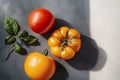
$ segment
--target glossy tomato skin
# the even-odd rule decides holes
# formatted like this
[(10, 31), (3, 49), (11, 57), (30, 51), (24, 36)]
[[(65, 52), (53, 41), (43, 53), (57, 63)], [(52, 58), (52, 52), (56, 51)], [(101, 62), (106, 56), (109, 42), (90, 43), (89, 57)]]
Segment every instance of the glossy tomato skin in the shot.
[(52, 47), (51, 46), (50, 50), (53, 55), (57, 57), (61, 58), (61, 55), (62, 47), (56, 46)]
[(54, 31), (53, 32), (49, 38), (48, 40), (48, 44), (50, 48), (51, 53), (55, 56), (61, 58), (65, 60), (68, 60), (74, 57), (76, 52), (78, 52), (80, 50), (82, 42), (81, 41), (80, 33), (75, 29), (72, 28), (72, 29), (66, 26), (63, 26), (58, 29)]
[(62, 52), (61, 50), (61, 58), (67, 60), (68, 60), (74, 57), (75, 55), (75, 51), (71, 48), (67, 46), (67, 48), (66, 46)]
[(42, 8), (36, 8), (35, 10), (31, 11), (28, 17), (28, 24), (32, 30), (33, 31), (36, 33), (41, 34), (47, 33), (52, 27), (53, 27), (54, 23), (55, 20), (53, 15), (49, 10)]
[(60, 46), (61, 42), (56, 38), (54, 37), (50, 37), (48, 41), (48, 43), (49, 43), (51, 44), (47, 44), (51, 47), (56, 46)]
[(50, 57), (44, 55), (38, 52), (33, 52), (29, 54), (26, 59), (24, 65), (24, 69), (27, 75), (33, 80), (49, 80), (53, 75), (55, 73), (56, 67), (55, 61)]

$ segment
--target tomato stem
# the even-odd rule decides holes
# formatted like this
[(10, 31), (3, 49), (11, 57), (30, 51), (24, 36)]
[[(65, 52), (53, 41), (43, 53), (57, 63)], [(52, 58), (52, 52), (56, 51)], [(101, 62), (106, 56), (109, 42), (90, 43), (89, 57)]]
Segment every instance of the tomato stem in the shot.
[[(63, 51), (63, 49), (64, 49), (67, 44), (68, 46), (68, 43), (73, 39), (77, 37), (75, 36), (74, 36), (69, 39), (67, 39), (67, 37), (64, 39), (61, 45)], [(67, 31), (66, 36), (67, 36), (68, 36), (68, 32)]]
[(65, 39), (69, 38), (68, 37), (68, 30), (66, 33)]
[(76, 36), (72, 36), (69, 40), (69, 41), (75, 38), (76, 38)]
[(69, 40), (67, 40), (63, 41), (63, 43), (61, 45), (62, 47), (66, 45), (67, 45), (68, 41)]
[(41, 53), (44, 54), (46, 57), (48, 54), (48, 49), (46, 49)]
[(68, 44), (68, 32), (67, 30), (65, 38), (62, 42), (61, 46), (63, 47)]
[(8, 51), (8, 53), (6, 57), (5, 56), (5, 61), (7, 61), (9, 57), (12, 53), (14, 51), (13, 48), (10, 47)]

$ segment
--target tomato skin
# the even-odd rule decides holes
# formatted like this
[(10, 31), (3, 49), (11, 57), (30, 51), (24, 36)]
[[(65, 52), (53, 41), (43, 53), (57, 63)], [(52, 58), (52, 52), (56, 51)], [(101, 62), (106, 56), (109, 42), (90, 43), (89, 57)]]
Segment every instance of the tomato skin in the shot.
[(67, 26), (63, 26), (58, 29), (54, 31), (53, 32), (49, 38), (48, 40), (48, 44), (50, 48), (51, 53), (55, 56), (63, 59), (68, 60), (74, 57), (76, 52), (78, 52), (80, 50), (82, 42), (81, 43), (80, 33), (75, 29), (68, 28)]
[(54, 37), (50, 37), (48, 43), (48, 44), (50, 47), (54, 46), (58, 46), (57, 45), (59, 46), (61, 43), (58, 39)]
[(70, 29), (68, 27), (64, 26), (63, 26), (59, 28), (59, 30), (61, 34), (63, 37), (64, 39), (66, 36), (66, 32)]
[(73, 29), (69, 29), (68, 36), (69, 38), (73, 36), (76, 36), (76, 38), (80, 38), (80, 34), (77, 30)]
[[(54, 75), (54, 74), (56, 70), (56, 64), (53, 58), (49, 57), (48, 57), (50, 61), (51, 65), (51, 69), (49, 73), (49, 77), (48, 75), (49, 79)], [(48, 80), (48, 79), (47, 78), (47, 80)]]
[(42, 34), (46, 33), (53, 27), (55, 19), (54, 18), (53, 14), (49, 11), (47, 9), (41, 8), (36, 8), (35, 10), (31, 11), (28, 17), (28, 25), (30, 26), (31, 30), (35, 32), (35, 33)]
[(56, 46), (55, 47), (51, 47), (50, 50), (53, 55), (57, 57), (62, 58), (66, 60), (68, 60), (75, 56), (75, 52), (72, 48), (68, 47), (68, 46), (63, 49), (65, 50), (62, 50), (62, 47)]
[(75, 52), (78, 52), (81, 46), (81, 42), (82, 44), (81, 39), (73, 39), (69, 42), (71, 43), (68, 43), (68, 46), (72, 48)]
[(51, 47), (50, 50), (53, 55), (60, 58), (61, 56), (62, 47), (56, 46), (55, 47)]
[(44, 56), (46, 55), (41, 54), (38, 52), (33, 52), (29, 54), (26, 59), (24, 65), (24, 69), (27, 75), (33, 80), (47, 80), (51, 78), (55, 72), (56, 68), (56, 65), (54, 60), (50, 57)]
[(71, 48), (67, 46), (67, 48), (66, 46), (62, 52), (61, 50), (61, 58), (66, 59), (64, 60), (68, 60), (74, 57), (75, 55), (75, 51)]
[(58, 39), (63, 39), (63, 37), (59, 30), (56, 30), (50, 35), (56, 37)]

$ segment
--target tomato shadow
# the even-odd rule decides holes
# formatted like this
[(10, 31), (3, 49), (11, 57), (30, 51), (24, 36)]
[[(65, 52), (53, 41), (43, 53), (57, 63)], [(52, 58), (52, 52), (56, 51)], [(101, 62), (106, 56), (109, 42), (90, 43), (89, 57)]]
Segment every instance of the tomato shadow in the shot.
[(92, 71), (98, 71), (102, 69), (105, 65), (107, 61), (107, 57), (106, 53), (102, 48), (98, 47), (98, 53), (99, 51), (97, 62), (94, 68), (92, 68)]
[(96, 44), (94, 40), (86, 36), (82, 35), (81, 36), (82, 42), (82, 46), (79, 52), (77, 53), (76, 54), (74, 58), (66, 62), (70, 63), (68, 64), (77, 69), (84, 70), (89, 70), (93, 68), (97, 62), (98, 56), (98, 49)]
[[(105, 63), (106, 63), (107, 57), (105, 52), (102, 48), (98, 47), (95, 41), (96, 40), (94, 40), (91, 38), (81, 33), (82, 45), (82, 46), (79, 52), (77, 52), (74, 58), (70, 60), (66, 61), (69, 65), (78, 70), (92, 70), (96, 71), (99, 70), (104, 67)], [(56, 18), (55, 21), (54, 28), (53, 26), (52, 30), (50, 30), (47, 34), (43, 35), (47, 40), (49, 38), (51, 33), (55, 30), (62, 26), (67, 26), (71, 28), (74, 28), (71, 24), (66, 21), (62, 19)], [(78, 31), (82, 32), (79, 30), (78, 30)]]
[[(92, 70), (96, 71), (102, 69), (104, 66), (106, 62), (107, 57), (106, 56), (105, 51), (100, 52), (102, 51), (98, 50), (100, 49), (97, 45), (95, 41), (91, 38), (84, 35), (81, 35), (82, 42), (82, 46), (79, 52), (77, 53), (76, 54), (74, 58), (68, 61), (65, 61), (74, 68), (80, 70)], [(103, 50), (102, 47), (101, 49)]]
[(65, 26), (72, 27), (72, 25), (66, 21), (62, 19), (58, 18), (56, 18), (55, 21), (53, 28), (47, 33), (42, 35), (44, 38), (48, 39), (49, 38), (51, 33), (55, 30), (62, 26)]
[(56, 62), (56, 71), (54, 75), (51, 80), (66, 80), (68, 77), (68, 73), (66, 69), (65, 70), (64, 65), (63, 67), (60, 63)]

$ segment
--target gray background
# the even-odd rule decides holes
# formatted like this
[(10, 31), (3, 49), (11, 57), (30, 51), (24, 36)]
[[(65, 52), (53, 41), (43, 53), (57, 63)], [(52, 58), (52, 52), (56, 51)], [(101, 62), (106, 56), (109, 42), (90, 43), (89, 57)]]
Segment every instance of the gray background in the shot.
[[(81, 34), (82, 43), (82, 47), (80, 51), (78, 52), (74, 58), (68, 61), (63, 60), (55, 57), (49, 52), (49, 56), (53, 57), (56, 61), (57, 65), (57, 69), (55, 74), (52, 78), (51, 80), (90, 80), (90, 71), (97, 71), (101, 70), (104, 66), (106, 62), (107, 57), (105, 52), (102, 48), (97, 45), (95, 40), (91, 38), (90, 25), (90, 9), (89, 0), (0, 0), (0, 46), (0, 80), (30, 80), (25, 73), (24, 70), (23, 66), (26, 56), (18, 54), (14, 52), (12, 54), (6, 62), (5, 63), (4, 58), (7, 55), (7, 51), (10, 46), (6, 46), (4, 43), (5, 36), (9, 35), (4, 31), (3, 24), (4, 16), (8, 15), (14, 17), (18, 22), (21, 28), (21, 32), (22, 30), (26, 30), (31, 34), (39, 38), (39, 41), (40, 45), (34, 45), (30, 46), (26, 45), (19, 41), (19, 42), (27, 51), (27, 53), (29, 53), (33, 51), (38, 51), (43, 50), (46, 48), (50, 49), (49, 48), (47, 44), (47, 40), (53, 30), (63, 25), (64, 25), (77, 29)], [(48, 33), (43, 35), (39, 35), (35, 33), (30, 30), (28, 25), (27, 22), (28, 14), (34, 9), (39, 7), (42, 7), (47, 9), (51, 11), (54, 15), (56, 19), (55, 22), (54, 28)]]

